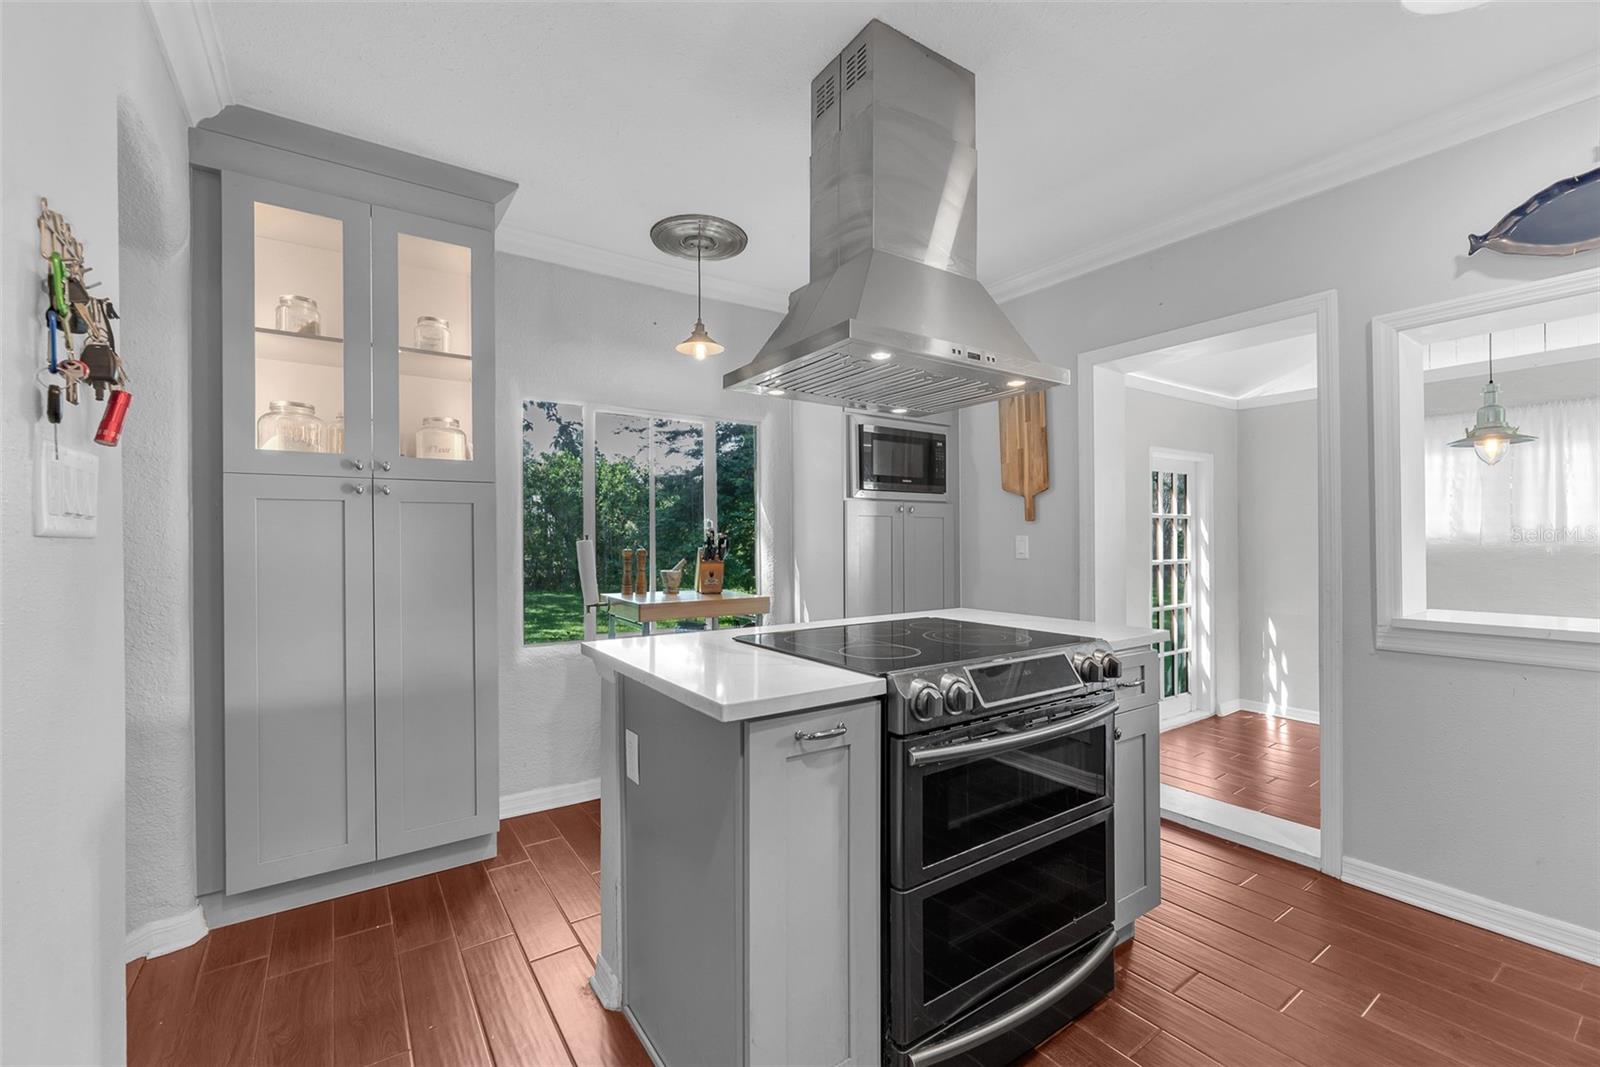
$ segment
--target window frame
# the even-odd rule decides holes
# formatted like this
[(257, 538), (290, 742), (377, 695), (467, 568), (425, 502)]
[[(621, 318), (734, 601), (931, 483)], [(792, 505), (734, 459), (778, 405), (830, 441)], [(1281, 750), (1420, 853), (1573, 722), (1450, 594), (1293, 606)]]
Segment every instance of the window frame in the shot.
[(1594, 268), (1381, 316), (1372, 319), (1375, 645), (1377, 649), (1600, 672), (1600, 621), (1566, 617), (1435, 609), (1427, 607), (1423, 451), (1423, 383), (1421, 354), (1427, 346), (1411, 334), (1467, 318), (1515, 311), (1529, 306), (1600, 295), (1600, 268)]
[[(584, 536), (598, 544), (596, 517), (596, 452), (597, 420), (603, 415), (644, 419), (649, 421), (653, 432), (655, 419), (699, 425), (702, 435), (702, 515), (717, 522), (717, 469), (716, 428), (719, 423), (734, 423), (751, 427), (754, 432), (756, 455), (755, 497), (754, 506), (758, 519), (761, 513), (761, 483), (765, 452), (762, 446), (762, 425), (760, 420), (729, 416), (693, 415), (614, 404), (556, 400), (530, 395), (519, 403), (552, 403), (580, 409), (583, 428), (582, 465), (582, 525)], [(649, 588), (654, 591), (656, 583), (656, 545), (655, 480), (653, 472), (654, 432), (648, 438), (653, 463), (648, 489), (649, 511), (648, 552), (652, 565), (648, 569)], [(757, 595), (761, 595), (766, 550), (758, 522), (755, 534), (753, 569)], [(598, 613), (584, 608), (583, 640), (596, 640), (598, 635)], [(541, 647), (573, 643), (569, 641), (527, 642), (524, 638), (522, 647)], [(518, 515), (526, 515), (524, 500)], [(685, 577), (692, 585), (693, 575)]]

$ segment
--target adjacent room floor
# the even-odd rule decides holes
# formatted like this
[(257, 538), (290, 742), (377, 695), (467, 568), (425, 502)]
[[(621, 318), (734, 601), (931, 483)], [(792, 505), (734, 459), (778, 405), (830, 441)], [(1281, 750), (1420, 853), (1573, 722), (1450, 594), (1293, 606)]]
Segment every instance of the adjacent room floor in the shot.
[[(442, 1065), (648, 1065), (625, 1020), (601, 1008), (586, 985), (598, 939), (598, 805), (594, 802), (503, 822), (500, 855), (490, 861), (218, 930), (192, 948), (128, 966), (129, 1064)], [(1118, 990), (1026, 1061), (1036, 1067), (1114, 1064), (1291, 1067), (1295, 1064), (1591, 1064), (1600, 1053), (1600, 969), (1342, 884), (1305, 868), (1177, 826), (1163, 823), (1163, 903), (1138, 923), (1135, 940), (1118, 951)]]
[(1318, 725), (1243, 711), (1228, 715), (1203, 719), (1161, 734), (1161, 780), (1165, 784), (1311, 827), (1320, 827), (1320, 743)]

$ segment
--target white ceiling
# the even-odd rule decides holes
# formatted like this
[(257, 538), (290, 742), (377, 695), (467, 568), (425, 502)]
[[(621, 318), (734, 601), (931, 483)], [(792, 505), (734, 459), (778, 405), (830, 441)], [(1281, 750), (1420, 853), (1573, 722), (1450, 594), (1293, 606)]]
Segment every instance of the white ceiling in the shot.
[(1120, 359), (1113, 366), (1128, 375), (1127, 385), (1230, 407), (1243, 407), (1314, 397), (1317, 381), (1316, 316), (1309, 315)]
[(806, 280), (810, 78), (873, 16), (883, 19), (977, 74), (980, 275), (1003, 299), (1596, 94), (1600, 24), (1590, 3), (1498, 2), (1450, 16), (1419, 17), (1390, 2), (1241, 4), (785, 3), (573, 4), (200, 2), (151, 8), (194, 119), (234, 101), (521, 182), (500, 234), (500, 246), (597, 271), (684, 288), (693, 272), (654, 251), (648, 226), (662, 216), (696, 210), (728, 216), (751, 233), (746, 254), (707, 269), (708, 292), (771, 307)]

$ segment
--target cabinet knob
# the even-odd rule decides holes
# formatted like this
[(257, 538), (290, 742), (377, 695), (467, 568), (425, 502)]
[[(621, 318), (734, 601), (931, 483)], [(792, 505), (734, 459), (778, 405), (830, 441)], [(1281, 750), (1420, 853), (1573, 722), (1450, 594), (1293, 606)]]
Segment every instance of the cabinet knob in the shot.
[(357, 495), (364, 495), (366, 491), (366, 484), (356, 483), (347, 487)]
[(391, 470), (391, 465), (389, 461), (385, 460), (380, 460), (375, 463), (375, 465), (380, 471), (387, 472)]
[(912, 506), (907, 509), (909, 513), (915, 513), (915, 508), (916, 507)]
[(379, 486), (379, 491), (384, 495), (389, 495), (393, 492), (391, 486), (387, 484), (383, 484)]
[(897, 506), (897, 512), (902, 513), (905, 511), (905, 507), (903, 506)]
[(1120, 728), (1114, 728), (1114, 740), (1121, 740), (1123, 735)]
[(362, 471), (366, 468), (364, 462), (358, 459), (350, 460), (351, 467), (357, 471)]

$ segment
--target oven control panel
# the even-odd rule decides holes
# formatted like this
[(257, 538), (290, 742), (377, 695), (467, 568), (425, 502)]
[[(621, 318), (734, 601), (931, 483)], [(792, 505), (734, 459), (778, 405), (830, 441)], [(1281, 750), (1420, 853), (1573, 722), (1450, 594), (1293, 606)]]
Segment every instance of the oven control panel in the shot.
[(1121, 663), (1106, 643), (1098, 641), (1033, 653), (891, 675), (888, 705), (888, 731), (903, 736), (951, 725), (953, 720), (962, 721), (1024, 709), (1031, 703), (1043, 703), (1076, 693), (1112, 687), (1121, 676)]

